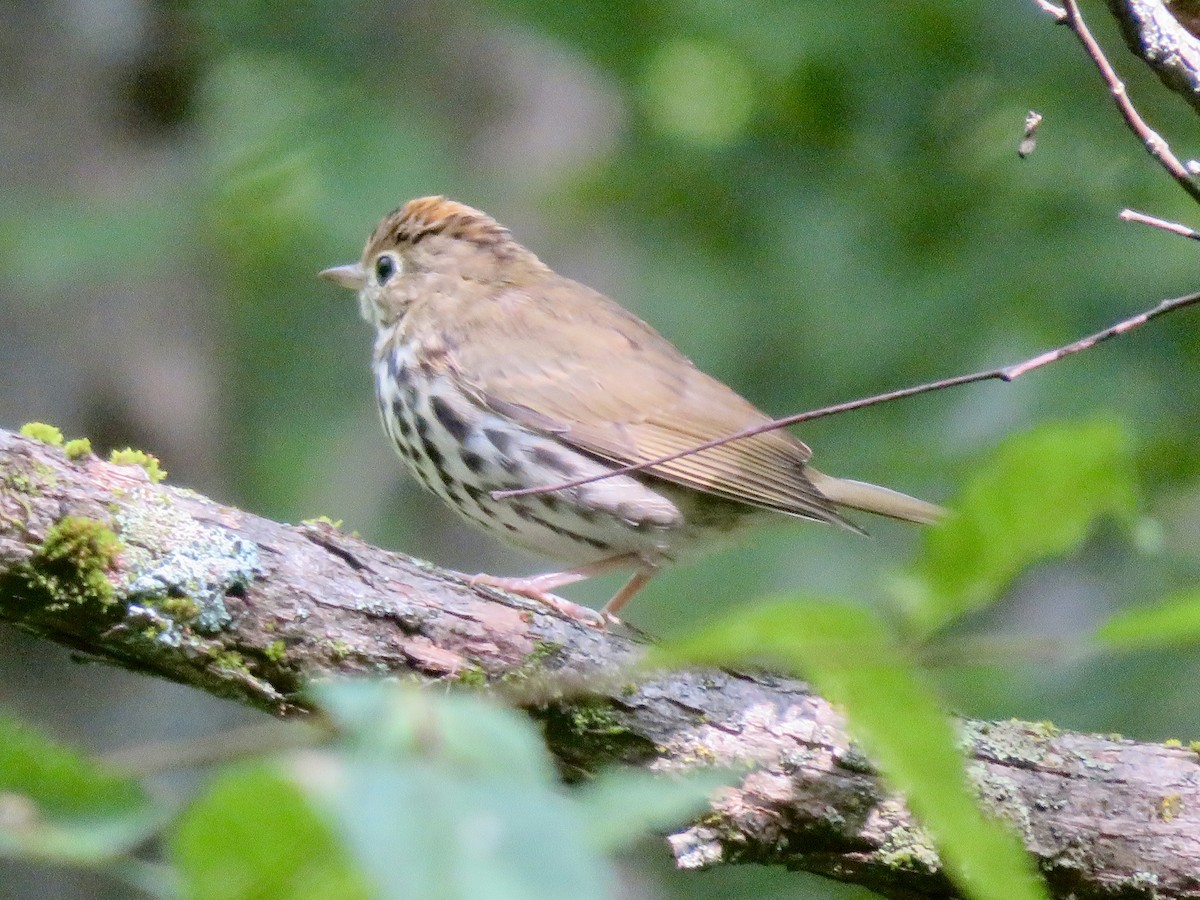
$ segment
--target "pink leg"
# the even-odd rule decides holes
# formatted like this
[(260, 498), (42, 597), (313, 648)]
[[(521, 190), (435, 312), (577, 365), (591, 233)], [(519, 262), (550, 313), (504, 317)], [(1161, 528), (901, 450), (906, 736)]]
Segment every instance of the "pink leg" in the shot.
[(636, 554), (623, 554), (560, 572), (549, 573), (526, 577), (508, 577), (494, 576), (482, 573), (471, 577), (471, 585), (482, 585), (500, 589), (541, 602), (565, 616), (602, 629), (614, 618), (556, 596), (549, 591), (620, 568), (627, 568), (640, 562)]
[(651, 579), (657, 572), (657, 568), (652, 566), (644, 566), (635, 572), (629, 580), (608, 602), (599, 613), (606, 622), (619, 624), (620, 622), (616, 615)]

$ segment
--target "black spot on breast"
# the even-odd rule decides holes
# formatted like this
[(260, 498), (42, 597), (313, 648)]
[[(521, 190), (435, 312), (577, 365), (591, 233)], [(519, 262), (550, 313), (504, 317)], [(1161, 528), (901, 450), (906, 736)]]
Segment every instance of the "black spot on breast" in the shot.
[(467, 507), (460, 507), (460, 510), (464, 516), (481, 526), (487, 530), (491, 530), (495, 528), (496, 522), (480, 512), (476, 512)]
[(395, 400), (392, 405), (392, 414), (396, 421), (397, 428), (401, 435), (407, 438), (411, 437), (413, 433), (409, 420), (408, 412), (406, 406), (399, 400)]
[(510, 454), (512, 443), (512, 436), (508, 433), (495, 428), (484, 429), (484, 435), (500, 453), (506, 456)]
[(425, 468), (421, 466), (415, 466), (414, 470), (417, 476), (426, 489), (434, 492), (434, 487), (431, 479)]
[(581, 543), (596, 549), (610, 549), (610, 545), (597, 539), (571, 531), (535, 514), (524, 517), (530, 521), (552, 532), (577, 543)]
[(466, 506), (466, 498), (460, 490), (462, 484), (454, 480), (443, 478), (443, 483), (448, 497), (455, 507), (461, 510), (465, 510)]
[(476, 474), (480, 474), (484, 469), (486, 465), (484, 458), (477, 454), (467, 450), (462, 450), (461, 455), (462, 461), (468, 470)]
[(445, 400), (438, 396), (433, 396), (430, 401), (431, 408), (435, 417), (438, 421), (455, 440), (462, 442), (466, 440), (471, 430), (469, 425)]
[(439, 473), (445, 478), (444, 469), (444, 464), (445, 460), (441, 451), (428, 438), (425, 434), (419, 434), (422, 444), (422, 450), (433, 466), (438, 469)]
[(407, 387), (409, 384), (409, 372), (407, 367), (394, 353), (389, 359), (388, 365), (390, 377), (401, 387)]
[(570, 460), (564, 458), (561, 454), (546, 446), (540, 444), (533, 447), (530, 453), (531, 460), (536, 464), (550, 470), (566, 476), (575, 475), (576, 469)]

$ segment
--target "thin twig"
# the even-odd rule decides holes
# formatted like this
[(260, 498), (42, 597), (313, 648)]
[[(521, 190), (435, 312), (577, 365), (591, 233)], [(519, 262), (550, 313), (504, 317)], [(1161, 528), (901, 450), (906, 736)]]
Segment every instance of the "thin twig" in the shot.
[(1061, 23), (1067, 24), (1076, 35), (1101, 73), (1122, 116), (1131, 130), (1140, 138), (1147, 150), (1194, 200), (1200, 203), (1200, 188), (1185, 165), (1175, 156), (1166, 140), (1149, 126), (1130, 101), (1125, 86), (1085, 23), (1076, 0), (1066, 0), (1063, 10), (1044, 0), (1035, 0), (1037, 5)]
[(1118, 216), (1121, 220), (1150, 226), (1181, 236), (1194, 240), (1200, 240), (1200, 232), (1187, 226), (1135, 211), (1127, 208), (1121, 211)]
[(1045, 12), (1054, 17), (1057, 22), (1062, 23), (1067, 22), (1067, 13), (1065, 9), (1045, 0), (1034, 0), (1035, 4)]
[(569, 489), (617, 476), (634, 473), (726, 444), (799, 423), (940, 390), (988, 380), (1012, 381), (1033, 370), (1092, 347), (1111, 338), (1137, 328), (1154, 318), (1200, 302), (1200, 292), (1181, 297), (1163, 300), (1155, 307), (1074, 342), (1043, 353), (1017, 364), (939, 380), (792, 415), (771, 421), (702, 443), (684, 450), (645, 461), (619, 467), (601, 474), (542, 487), (497, 491), (490, 493), (494, 500), (540, 494)]

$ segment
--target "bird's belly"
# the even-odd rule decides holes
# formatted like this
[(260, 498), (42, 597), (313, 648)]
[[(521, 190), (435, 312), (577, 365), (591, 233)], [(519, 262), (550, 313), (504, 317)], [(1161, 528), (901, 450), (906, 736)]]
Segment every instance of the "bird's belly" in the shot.
[(381, 359), (376, 366), (377, 395), (383, 424), (398, 453), (415, 478), (467, 520), (514, 545), (575, 566), (628, 553), (655, 564), (673, 561), (694, 546), (736, 530), (749, 507), (710, 497), (651, 478), (620, 476), (548, 493), (498, 499), (491, 492), (553, 485), (611, 471), (613, 465), (483, 408), (457, 390), (444, 375), (422, 380), (397, 352), (390, 367)]

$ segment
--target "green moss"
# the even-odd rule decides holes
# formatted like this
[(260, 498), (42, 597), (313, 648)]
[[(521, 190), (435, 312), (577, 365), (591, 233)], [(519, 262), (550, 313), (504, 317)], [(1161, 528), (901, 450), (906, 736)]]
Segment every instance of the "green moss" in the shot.
[(39, 422), (28, 422), (20, 428), (20, 435), (51, 446), (63, 446), (63, 434), (57, 427), (48, 424)]
[(544, 675), (548, 672), (546, 663), (557, 657), (562, 652), (562, 645), (557, 642), (545, 640), (536, 640), (534, 644), (533, 650), (524, 657), (520, 664), (507, 672), (500, 679), (501, 684), (510, 685), (526, 681), (531, 678)]
[(534, 642), (534, 648), (524, 661), (528, 664), (539, 663), (556, 656), (562, 651), (562, 644), (554, 641), (539, 639)]
[(343, 524), (343, 519), (334, 520), (325, 515), (321, 515), (314, 518), (308, 518), (301, 521), (302, 525), (312, 526), (319, 525), (326, 525), (334, 529), (340, 530)]
[(66, 442), (63, 448), (66, 455), (70, 460), (77, 461), (93, 453), (89, 438), (80, 438), (71, 440)]
[(572, 707), (570, 711), (570, 719), (573, 732), (582, 737), (615, 737), (629, 733), (628, 727), (621, 723), (613, 711), (606, 704), (582, 702)]
[(230, 671), (249, 673), (249, 670), (245, 660), (240, 653), (230, 650), (214, 651), (212, 654), (213, 663), (216, 667)]
[(22, 473), (14, 472), (9, 472), (4, 475), (3, 482), (4, 486), (12, 492), (26, 494), (32, 494), (36, 493), (37, 485), (32, 479)]
[(43, 543), (23, 567), (22, 575), (31, 587), (47, 596), (49, 606), (57, 608), (92, 601), (107, 606), (115, 602), (115, 592), (107, 573), (113, 569), (124, 546), (114, 532), (98, 521), (86, 517), (68, 516), (61, 519), (50, 528)]
[[(0, 475), (0, 490), (19, 506), (26, 521), (33, 515), (33, 507), (30, 497), (35, 496), (37, 492), (37, 484), (23, 473), (9, 472)], [(7, 521), (16, 521), (6, 516)]]
[(166, 479), (167, 473), (161, 466), (158, 458), (143, 451), (129, 448), (118, 450), (113, 450), (110, 455), (109, 462), (118, 465), (134, 465), (141, 466), (146, 472), (151, 482), (158, 483)]
[(1200, 753), (1200, 741), (1193, 740), (1188, 743), (1188, 749), (1193, 752)]
[(286, 656), (286, 645), (284, 641), (280, 639), (274, 641), (264, 649), (264, 654), (269, 661), (277, 663), (282, 661)]
[(941, 869), (941, 861), (933, 844), (927, 833), (918, 825), (898, 825), (887, 832), (879, 852), (880, 861), (890, 868), (914, 872), (935, 873)]
[(1170, 822), (1182, 812), (1183, 804), (1181, 796), (1177, 793), (1174, 793), (1164, 796), (1159, 800), (1158, 807), (1158, 817), (1165, 822)]
[(1170, 748), (1181, 748), (1183, 745), (1182, 741), (1178, 739), (1173, 738), (1163, 741), (1163, 746)]
[(183, 623), (191, 621), (198, 617), (201, 611), (198, 605), (189, 598), (180, 596), (168, 596), (152, 602), (152, 605), (171, 616), (176, 622)]
[(350, 655), (351, 649), (345, 640), (337, 639), (330, 642), (329, 648), (331, 657), (336, 661), (341, 661), (345, 659)]
[(459, 671), (456, 679), (457, 683), (468, 687), (477, 688), (485, 687), (488, 683), (488, 678), (486, 673), (478, 664), (465, 667)]
[(589, 699), (575, 699), (528, 708), (540, 722), (547, 739), (555, 748), (561, 774), (570, 782), (589, 777), (609, 764), (644, 762), (663, 754), (664, 750), (626, 726), (621, 719), (621, 710), (603, 698), (596, 697)]

